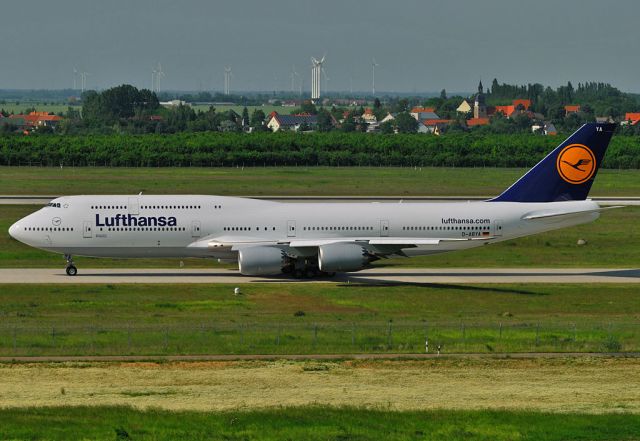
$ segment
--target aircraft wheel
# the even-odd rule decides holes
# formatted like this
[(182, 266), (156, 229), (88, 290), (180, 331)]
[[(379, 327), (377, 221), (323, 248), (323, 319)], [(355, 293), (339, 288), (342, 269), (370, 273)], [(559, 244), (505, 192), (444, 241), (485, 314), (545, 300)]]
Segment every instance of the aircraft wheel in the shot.
[(75, 276), (77, 273), (77, 269), (75, 266), (71, 265), (66, 267), (66, 274), (69, 276)]

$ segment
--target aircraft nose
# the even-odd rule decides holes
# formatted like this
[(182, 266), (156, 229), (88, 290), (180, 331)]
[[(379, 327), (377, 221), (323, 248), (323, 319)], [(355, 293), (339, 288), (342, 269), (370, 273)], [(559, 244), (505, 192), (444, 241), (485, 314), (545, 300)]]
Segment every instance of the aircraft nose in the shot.
[(19, 229), (19, 222), (15, 222), (9, 229), (9, 235), (15, 239), (19, 240), (19, 238), (17, 236)]

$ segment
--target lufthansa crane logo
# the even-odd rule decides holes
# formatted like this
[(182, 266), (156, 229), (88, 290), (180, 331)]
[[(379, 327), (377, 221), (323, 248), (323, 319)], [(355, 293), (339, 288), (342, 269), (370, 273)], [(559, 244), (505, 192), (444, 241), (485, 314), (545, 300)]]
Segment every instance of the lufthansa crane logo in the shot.
[(581, 184), (589, 180), (593, 175), (596, 169), (596, 161), (593, 153), (587, 146), (580, 144), (571, 144), (562, 149), (557, 158), (557, 169), (562, 179), (571, 184)]

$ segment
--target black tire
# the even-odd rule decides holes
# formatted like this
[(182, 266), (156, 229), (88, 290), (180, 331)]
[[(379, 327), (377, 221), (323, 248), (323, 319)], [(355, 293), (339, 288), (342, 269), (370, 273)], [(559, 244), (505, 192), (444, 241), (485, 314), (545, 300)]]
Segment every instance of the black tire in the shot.
[(75, 266), (71, 265), (66, 267), (66, 274), (69, 276), (75, 276), (77, 273), (77, 269)]

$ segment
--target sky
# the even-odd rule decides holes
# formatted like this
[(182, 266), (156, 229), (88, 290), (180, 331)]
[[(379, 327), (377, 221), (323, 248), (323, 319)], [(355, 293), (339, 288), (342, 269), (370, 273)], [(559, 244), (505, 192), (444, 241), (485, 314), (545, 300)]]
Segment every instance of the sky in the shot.
[(87, 87), (101, 89), (125, 83), (150, 88), (153, 67), (160, 63), (165, 74), (161, 89), (182, 90), (222, 90), (224, 82), (224, 66), (232, 66), (231, 91), (291, 90), (291, 74), (295, 67), (295, 88), (310, 89), (311, 58), (326, 55), (325, 67), (328, 80), (321, 83), (331, 91), (372, 91), (372, 58), (377, 62), (375, 80), (377, 91), (402, 92), (474, 91), (480, 78), (488, 85), (493, 78), (513, 85), (537, 82), (554, 87), (570, 82), (606, 81), (625, 91), (640, 92), (640, 59), (638, 55), (640, 0), (537, 0), (533, 2), (518, 0), (366, 0), (272, 0), (268, 1), (170, 0), (34, 0), (2, 4), (0, 19), (0, 89), (59, 89), (73, 87), (73, 68), (88, 72)]

